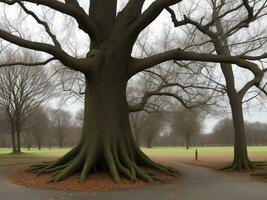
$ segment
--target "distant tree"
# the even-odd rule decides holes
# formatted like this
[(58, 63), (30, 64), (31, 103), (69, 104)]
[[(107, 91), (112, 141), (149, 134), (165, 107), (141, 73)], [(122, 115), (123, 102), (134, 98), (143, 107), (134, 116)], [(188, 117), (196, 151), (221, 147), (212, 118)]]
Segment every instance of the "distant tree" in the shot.
[(218, 122), (213, 129), (213, 133), (215, 137), (216, 143), (224, 146), (233, 145), (234, 141), (234, 130), (233, 123), (232, 119), (228, 118), (225, 118)]
[(81, 127), (82, 129), (84, 117), (84, 110), (82, 109), (78, 111), (75, 116), (75, 119), (77, 123), (77, 126)]
[(31, 134), (34, 139), (35, 139), (38, 149), (41, 150), (45, 140), (49, 137), (48, 135), (49, 130), (50, 132), (50, 123), (51, 123), (46, 112), (40, 107), (38, 107), (30, 117), (27, 122), (29, 134)]
[(51, 117), (52, 123), (53, 121), (54, 132), (54, 136), (56, 139), (60, 148), (63, 148), (64, 144), (64, 141), (67, 135), (68, 129), (70, 127), (71, 119), (71, 114), (68, 112), (61, 109), (58, 110), (54, 111), (53, 112)]
[(258, 122), (248, 123), (248, 121), (245, 125), (246, 130), (248, 139), (248, 144), (253, 145), (260, 145), (262, 146), (267, 144), (267, 124)]
[(29, 152), (32, 147), (33, 143), (33, 138), (32, 133), (28, 130), (27, 126), (22, 133), (22, 137), (23, 139), (24, 145), (28, 150)]
[[(21, 153), (21, 133), (25, 128), (26, 123), (29, 117), (31, 116), (35, 109), (45, 102), (50, 96), (51, 92), (51, 85), (48, 79), (48, 76), (43, 68), (37, 66), (33, 67), (27, 66), (28, 67), (15, 66), (11, 67), (6, 67), (0, 68), (0, 78), (1, 82), (0, 87), (0, 111), (1, 121), (6, 123), (9, 127), (11, 133), (13, 152), (16, 153), (16, 152)], [(18, 59), (27, 62), (33, 62), (37, 60), (32, 54), (28, 53), (23, 53), (18, 57), (14, 57), (11, 53), (6, 55), (7, 62), (14, 62)]]
[(148, 114), (144, 112), (133, 112), (132, 114), (131, 112), (129, 116), (130, 120), (132, 129), (135, 140), (138, 146), (142, 145), (141, 144), (141, 140), (143, 129), (146, 125)]
[(144, 125), (141, 131), (141, 135), (148, 148), (152, 148), (153, 144), (153, 139), (158, 135), (159, 135), (161, 130), (163, 126), (163, 113), (159, 112), (154, 112), (156, 113), (151, 113), (147, 116), (145, 120)]
[(200, 133), (201, 126), (200, 119), (200, 110), (196, 109), (188, 109), (182, 108), (173, 113), (172, 118), (172, 131), (174, 135), (181, 135), (184, 137), (186, 149), (189, 149), (191, 142), (191, 138), (199, 133)]

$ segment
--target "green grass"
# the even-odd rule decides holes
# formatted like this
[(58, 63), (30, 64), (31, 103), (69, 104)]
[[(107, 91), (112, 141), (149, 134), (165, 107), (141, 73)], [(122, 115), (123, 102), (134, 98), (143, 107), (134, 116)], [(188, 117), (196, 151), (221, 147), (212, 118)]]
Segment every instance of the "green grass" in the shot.
[[(166, 157), (168, 156), (180, 158), (178, 157), (193, 157), (195, 153), (195, 149), (198, 149), (199, 156), (232, 156), (233, 154), (233, 147), (193, 147), (188, 150), (187, 150), (183, 147), (156, 147), (151, 149), (145, 148), (142, 149), (147, 155), (152, 156), (157, 156)], [(62, 149), (43, 149), (40, 151), (37, 149), (31, 149), (29, 152), (26, 148), (21, 150), (25, 153), (19, 156), (24, 157), (57, 157), (61, 156), (70, 150), (70, 148), (64, 148)], [(267, 159), (267, 146), (263, 146), (265, 147), (248, 147), (249, 155), (252, 156), (263, 156), (265, 155)], [(10, 149), (0, 148), (0, 158), (3, 157), (19, 157), (17, 156), (19, 155), (10, 155), (11, 151)]]
[(22, 149), (23, 154), (19, 155), (12, 155), (11, 153), (11, 149), (5, 148), (0, 148), (0, 158), (3, 157), (58, 157), (63, 155), (69, 151), (71, 149), (69, 148), (64, 148), (60, 149), (56, 148), (50, 150), (45, 148), (40, 151), (40, 150), (36, 148), (32, 148), (30, 151), (26, 149)]
[[(183, 147), (158, 147), (149, 149), (147, 148), (141, 148), (148, 156), (160, 158), (164, 159), (176, 159), (182, 161), (186, 161), (194, 160), (195, 150), (198, 149), (199, 160), (206, 161), (214, 161), (214, 162), (227, 159), (225, 160), (231, 161), (233, 157), (233, 147), (193, 147), (187, 150)], [(24, 154), (16, 155), (11, 154), (11, 149), (4, 148), (0, 148), (0, 168), (4, 167), (25, 165), (29, 165), (34, 163), (38, 163), (44, 161), (50, 161), (55, 159), (63, 155), (68, 152), (71, 148), (62, 148), (64, 149), (53, 148), (50, 150), (45, 148), (40, 151), (36, 148), (32, 148), (29, 152), (27, 149), (22, 149), (23, 153)], [(267, 161), (267, 146), (262, 147), (248, 147), (249, 155), (251, 160), (260, 161)]]

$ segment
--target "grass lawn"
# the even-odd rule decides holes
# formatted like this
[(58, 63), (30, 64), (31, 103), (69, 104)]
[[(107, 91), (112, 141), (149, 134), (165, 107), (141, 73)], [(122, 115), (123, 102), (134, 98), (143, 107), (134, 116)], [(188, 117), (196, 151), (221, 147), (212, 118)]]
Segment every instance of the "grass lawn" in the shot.
[[(222, 157), (233, 158), (233, 147), (193, 147), (187, 150), (183, 147), (156, 147), (151, 149), (145, 148), (142, 150), (149, 156), (154, 157), (178, 159), (194, 159), (195, 151), (197, 148), (198, 150), (199, 159), (214, 158), (218, 158)], [(70, 148), (56, 149), (43, 149), (40, 151), (34, 148), (29, 151), (26, 148), (21, 150), (25, 153), (21, 155), (10, 155), (11, 149), (0, 148), (0, 159), (25, 158), (52, 158), (59, 157), (63, 155), (70, 150)], [(262, 147), (248, 147), (249, 157), (250, 155), (251, 159), (258, 158), (267, 159), (267, 145)], [(1, 161), (0, 164), (1, 166)]]
[[(188, 150), (187, 150), (183, 147), (160, 147), (158, 148), (154, 148), (150, 149), (146, 148), (143, 149), (146, 154), (150, 156), (172, 157), (176, 157), (177, 159), (182, 158), (190, 158), (194, 159), (195, 151), (197, 148), (198, 152), (199, 158), (204, 157), (216, 157), (214, 156), (222, 157), (220, 156), (227, 157), (233, 157), (233, 147), (193, 147)], [(252, 146), (248, 148), (249, 156), (253, 157), (264, 156), (265, 156), (267, 160), (267, 146), (260, 147)]]
[[(156, 147), (151, 149), (145, 148), (142, 149), (145, 153), (153, 159), (158, 162), (163, 162), (171, 160), (176, 160), (193, 165), (195, 165), (218, 169), (219, 168), (226, 166), (230, 164), (233, 158), (233, 147), (193, 147), (187, 150), (183, 147)], [(59, 149), (55, 148), (50, 150), (48, 149), (43, 149), (40, 151), (34, 148), (29, 151), (26, 149), (22, 149), (23, 154), (19, 155), (11, 155), (11, 149), (0, 148), (0, 168), (15, 167), (24, 167), (45, 161), (52, 161), (68, 152), (71, 148), (67, 148)], [(252, 161), (263, 161), (267, 162), (267, 146), (262, 147), (248, 147), (249, 156)], [(195, 150), (198, 149), (199, 160), (197, 161), (194, 160), (195, 156)], [(267, 166), (264, 170), (267, 172)]]

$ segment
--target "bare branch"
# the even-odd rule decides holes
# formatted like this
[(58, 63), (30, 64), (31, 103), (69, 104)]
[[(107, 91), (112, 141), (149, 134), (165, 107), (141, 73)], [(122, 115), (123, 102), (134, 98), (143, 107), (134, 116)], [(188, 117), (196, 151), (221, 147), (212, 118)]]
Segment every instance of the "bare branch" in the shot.
[(41, 5), (46, 6), (56, 11), (63, 13), (72, 17), (75, 18), (79, 26), (79, 28), (90, 35), (90, 37), (95, 38), (100, 32), (97, 26), (84, 10), (84, 9), (79, 6), (80, 5), (75, 5), (72, 3), (65, 3), (55, 0), (41, 0), (43, 1), (37, 0), (0, 0), (0, 2), (10, 5), (12, 5), (19, 2), (29, 2), (37, 5)]
[(17, 65), (24, 66), (42, 66), (47, 64), (51, 62), (52, 61), (57, 60), (53, 57), (51, 58), (50, 58), (44, 61), (38, 62), (29, 63), (25, 62), (16, 62), (10, 63), (0, 64), (0, 68), (4, 67), (15, 66), (19, 66)]
[(159, 64), (167, 61), (174, 60), (185, 60), (196, 61), (207, 62), (222, 63), (226, 63), (235, 64), (243, 68), (250, 70), (253, 74), (257, 75), (260, 73), (262, 73), (258, 66), (254, 63), (242, 59), (238, 56), (219, 55), (202, 53), (198, 53), (183, 51), (182, 49), (178, 48), (179, 49), (172, 50), (145, 58), (141, 59), (134, 59), (131, 66), (130, 65), (129, 75), (130, 77), (139, 72)]
[(44, 43), (36, 42), (35, 42), (21, 38), (10, 33), (4, 30), (0, 29), (0, 37), (5, 40), (22, 47), (30, 49), (44, 52), (52, 55), (66, 66), (74, 70), (84, 72), (89, 69), (88, 68), (89, 64), (87, 59), (79, 59), (72, 57), (62, 50), (52, 45)]
[(136, 35), (137, 35), (145, 28), (156, 19), (165, 8), (173, 5), (178, 3), (182, 1), (183, 0), (156, 0), (148, 7), (132, 26), (131, 29), (131, 33), (133, 33)]
[(44, 26), (45, 29), (48, 35), (49, 35), (56, 47), (61, 49), (61, 46), (56, 37), (57, 36), (53, 34), (50, 29), (49, 25), (44, 21), (39, 19), (39, 17), (33, 12), (26, 8), (26, 7), (22, 2), (18, 2), (18, 3), (25, 12), (26, 13), (32, 16), (36, 21), (38, 23)]

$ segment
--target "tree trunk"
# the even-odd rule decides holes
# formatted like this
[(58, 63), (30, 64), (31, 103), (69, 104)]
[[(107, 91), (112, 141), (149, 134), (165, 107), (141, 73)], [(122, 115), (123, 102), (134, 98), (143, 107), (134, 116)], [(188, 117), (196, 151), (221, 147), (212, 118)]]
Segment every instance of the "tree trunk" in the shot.
[(230, 103), (232, 112), (232, 116), (233, 120), (235, 137), (234, 146), (234, 159), (231, 168), (239, 171), (242, 169), (248, 170), (252, 168), (252, 165), (248, 157), (246, 140), (245, 129), (243, 113), (241, 99), (240, 101), (238, 97), (232, 96), (228, 99), (230, 99)]
[[(226, 82), (227, 95), (228, 95), (232, 113), (232, 117), (233, 121), (235, 138), (234, 145), (234, 157), (233, 162), (230, 168), (234, 170), (239, 170), (243, 169), (247, 170), (252, 168), (252, 164), (248, 158), (245, 131), (244, 119), (243, 115), (242, 102), (243, 97), (240, 96), (235, 87), (235, 79), (233, 71), (231, 64), (221, 63), (221, 68), (225, 78)], [(217, 54), (220, 55), (231, 55), (227, 39), (224, 37), (220, 37), (216, 40), (213, 40)], [(224, 31), (222, 23), (220, 20), (217, 20), (215, 24), (218, 32), (220, 36), (224, 36)]]
[(12, 153), (17, 153), (16, 142), (15, 135), (15, 131), (13, 125), (11, 125), (11, 134), (12, 148)]
[(186, 135), (186, 149), (188, 150), (190, 146), (190, 139), (188, 135)]
[(171, 174), (175, 172), (171, 170), (155, 163), (146, 156), (138, 147), (135, 142), (131, 131), (128, 113), (128, 105), (126, 99), (126, 86), (127, 84), (126, 73), (113, 72), (112, 66), (105, 69), (101, 68), (104, 72), (95, 77), (89, 79), (86, 77), (84, 120), (82, 135), (79, 144), (59, 160), (51, 164), (44, 164), (33, 166), (30, 170), (41, 174), (50, 172), (59, 171), (56, 176), (52, 180), (56, 182), (67, 178), (73, 174), (81, 172), (80, 180), (85, 180), (88, 174), (96, 170), (108, 170), (113, 180), (116, 182), (120, 181), (120, 174), (132, 180), (139, 178), (147, 181), (151, 181), (152, 177), (143, 171), (139, 166), (149, 167)]
[(21, 153), (21, 147), (20, 134), (20, 130), (18, 130), (16, 131), (17, 135), (17, 153)]

